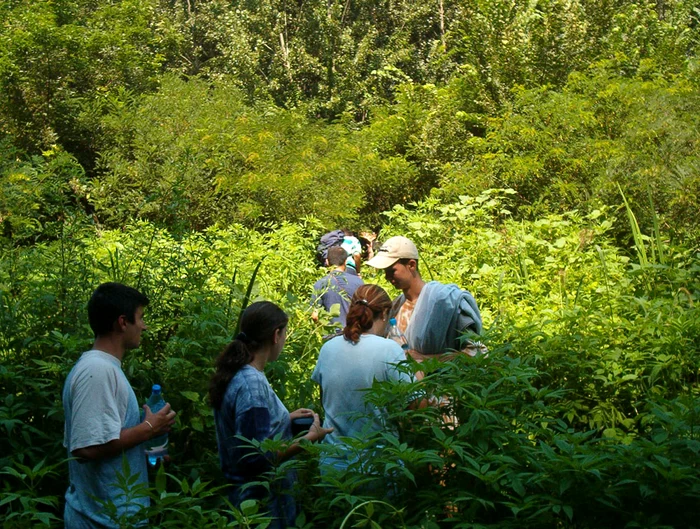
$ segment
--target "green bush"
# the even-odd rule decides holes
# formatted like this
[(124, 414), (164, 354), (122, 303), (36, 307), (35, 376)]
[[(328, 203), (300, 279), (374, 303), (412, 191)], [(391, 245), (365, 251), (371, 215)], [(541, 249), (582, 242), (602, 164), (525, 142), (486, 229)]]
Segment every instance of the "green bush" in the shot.
[(89, 167), (94, 163), (94, 136), (99, 131), (86, 128), (80, 117), (84, 102), (95, 100), (102, 94), (126, 88), (138, 92), (156, 89), (163, 64), (176, 54), (180, 37), (178, 28), (173, 27), (173, 15), (168, 6), (157, 1), (126, 1), (115, 3), (87, 2), (79, 0), (52, 2), (30, 1), (21, 3), (7, 2), (0, 8), (4, 22), (0, 35), (0, 133), (10, 135), (19, 147), (32, 154), (56, 144), (60, 144)]
[(99, 214), (110, 225), (120, 225), (130, 218), (146, 219), (174, 229), (201, 229), (216, 224), (298, 221), (312, 215), (327, 225), (363, 224), (368, 225), (378, 221), (379, 212), (405, 197), (416, 198), (415, 172), (402, 158), (380, 158), (342, 126), (329, 126), (307, 119), (298, 111), (278, 109), (270, 105), (247, 106), (239, 91), (225, 82), (211, 84), (195, 79), (186, 81), (171, 77), (165, 79), (159, 93), (114, 105), (103, 121), (108, 141), (102, 151), (100, 165), (101, 175), (91, 186), (91, 200)]
[[(490, 120), (485, 136), (471, 139), (461, 161), (455, 160), (442, 174), (440, 195), (450, 197), (466, 194), (476, 194), (490, 187), (508, 187), (517, 191), (517, 215), (533, 218), (551, 211), (566, 211), (576, 208), (588, 212), (604, 204), (616, 208), (621, 202), (619, 185), (631, 201), (643, 227), (650, 232), (655, 208), (672, 237), (694, 239), (694, 217), (687, 208), (698, 196), (697, 158), (698, 132), (698, 87), (686, 77), (665, 78), (651, 73), (658, 71), (657, 64), (643, 63), (634, 78), (620, 78), (616, 71), (620, 64), (612, 62), (594, 67), (587, 73), (572, 74), (562, 92), (541, 88), (517, 91), (514, 103), (500, 118)], [(617, 225), (626, 226), (624, 210), (620, 210)]]
[(44, 240), (55, 240), (66, 230), (70, 231), (72, 225), (79, 225), (87, 223), (84, 208), (87, 192), (87, 181), (83, 169), (74, 157), (55, 146), (40, 156), (36, 156), (27, 161), (22, 161), (7, 142), (0, 142), (0, 169), (0, 223), (2, 227), (1, 237), (10, 242), (29, 244)]
[[(342, 475), (318, 477), (316, 454), (326, 446), (309, 447), (309, 454), (275, 469), (267, 480), (295, 465), (302, 477), (295, 492), (303, 508), (298, 527), (370, 523), (385, 527), (635, 527), (691, 527), (698, 498), (698, 379), (700, 267), (697, 254), (666, 246), (664, 263), (632, 263), (613, 242), (610, 211), (550, 215), (531, 222), (511, 219), (511, 192), (492, 191), (451, 204), (431, 199), (412, 208), (394, 207), (381, 238), (403, 232), (418, 243), (424, 277), (456, 282), (474, 293), (483, 311), (489, 356), (423, 364), (424, 382), (406, 385), (377, 385), (367, 397), (388, 410), (396, 426), (355, 444), (373, 454)], [(214, 357), (230, 338), (252, 270), (262, 260), (254, 295), (279, 302), (290, 315), (290, 332), (284, 356), (269, 368), (268, 378), (288, 407), (319, 407), (318, 388), (309, 380), (328, 322), (312, 323), (308, 301), (314, 280), (322, 274), (313, 264), (314, 224), (269, 226), (264, 234), (238, 225), (175, 237), (145, 221), (115, 231), (77, 230), (65, 239), (34, 246), (3, 247), (9, 257), (0, 263), (0, 384), (4, 398), (0, 404), (0, 454), (2, 521), (5, 527), (59, 526), (67, 469), (61, 441), (62, 410), (59, 395), (68, 370), (91, 341), (84, 306), (93, 288), (104, 280), (118, 280), (140, 287), (151, 299), (142, 347), (125, 358), (124, 369), (140, 400), (146, 400), (151, 383), (162, 382), (167, 397), (180, 416), (171, 437), (173, 464), (152, 482), (153, 505), (148, 514), (154, 526), (222, 527), (226, 523), (212, 414), (205, 397)], [(250, 504), (232, 514), (241, 526), (264, 524), (264, 508)], [(405, 409), (416, 394), (443, 397), (445, 408)], [(382, 276), (365, 269), (365, 279), (386, 285)]]

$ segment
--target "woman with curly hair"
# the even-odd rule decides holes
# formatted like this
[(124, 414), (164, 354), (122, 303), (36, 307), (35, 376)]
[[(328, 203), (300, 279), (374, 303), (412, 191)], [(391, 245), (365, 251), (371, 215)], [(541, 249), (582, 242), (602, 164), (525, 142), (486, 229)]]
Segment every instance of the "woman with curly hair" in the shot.
[(365, 394), (375, 381), (411, 381), (410, 375), (396, 368), (398, 363), (406, 360), (405, 353), (395, 341), (382, 337), (392, 302), (385, 291), (377, 285), (364, 285), (359, 287), (353, 295), (347, 316), (347, 323), (342, 335), (327, 341), (321, 349), (312, 379), (321, 386), (321, 397), (325, 414), (324, 427), (335, 429), (326, 438), (326, 442), (337, 448), (321, 460), (322, 471), (327, 471), (331, 467), (342, 470), (359, 458), (359, 453), (353, 456), (350, 448), (343, 438), (348, 437), (366, 439), (374, 433), (385, 430), (385, 413), (377, 407), (365, 402)]
[[(321, 427), (318, 415), (311, 410), (303, 408), (290, 413), (274, 392), (264, 373), (265, 364), (279, 358), (286, 339), (288, 317), (278, 306), (270, 302), (264, 301), (251, 304), (241, 315), (240, 326), (241, 331), (217, 358), (209, 390), (209, 398), (214, 411), (218, 447), (222, 471), (231, 485), (229, 498), (234, 507), (239, 507), (243, 501), (250, 499), (267, 501), (270, 513), (275, 519), (269, 528), (283, 528), (294, 524), (297, 509), (290, 495), (257, 486), (243, 487), (247, 483), (257, 480), (276, 463), (286, 460), (302, 450), (297, 439), (293, 440), (282, 450), (276, 453), (262, 453), (251, 446), (250, 440), (261, 441), (279, 436), (283, 439), (292, 439), (291, 420), (301, 417), (313, 417), (313, 424), (303, 437), (311, 441), (321, 441), (330, 430)], [(280, 491), (290, 490), (295, 476), (288, 474), (281, 484)]]

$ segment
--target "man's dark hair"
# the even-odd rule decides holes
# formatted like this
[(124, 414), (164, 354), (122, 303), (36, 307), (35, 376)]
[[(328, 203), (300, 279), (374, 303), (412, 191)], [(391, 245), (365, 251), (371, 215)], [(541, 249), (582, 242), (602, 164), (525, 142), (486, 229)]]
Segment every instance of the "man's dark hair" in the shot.
[(343, 248), (339, 246), (333, 246), (328, 251), (328, 258), (329, 265), (338, 266), (344, 265), (347, 259), (348, 255), (347, 251)]
[(121, 315), (125, 315), (128, 322), (135, 323), (135, 314), (138, 307), (146, 307), (149, 303), (148, 298), (136, 289), (119, 283), (109, 282), (100, 285), (93, 293), (88, 303), (88, 313), (89, 323), (96, 337), (106, 335), (112, 332), (114, 324)]
[(416, 265), (416, 271), (419, 272), (419, 264), (418, 259), (408, 258), (402, 258), (398, 260), (398, 263), (403, 265), (406, 266), (411, 260), (415, 261)]

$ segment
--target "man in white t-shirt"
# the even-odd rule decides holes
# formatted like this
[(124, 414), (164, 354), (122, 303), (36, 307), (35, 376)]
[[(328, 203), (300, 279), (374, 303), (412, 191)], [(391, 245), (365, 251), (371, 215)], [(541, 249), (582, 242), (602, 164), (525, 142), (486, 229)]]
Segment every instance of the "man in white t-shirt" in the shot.
[[(65, 497), (66, 503), (64, 518), (66, 529), (117, 528), (121, 525), (142, 525), (148, 522), (138, 512), (150, 504), (144, 490), (148, 484), (147, 465), (142, 443), (155, 436), (168, 432), (174, 423), (175, 413), (168, 404), (155, 414), (145, 405), (145, 417), (141, 422), (137, 399), (120, 365), (126, 351), (139, 347), (142, 332), (147, 329), (143, 319), (144, 308), (148, 305), (148, 298), (137, 290), (118, 283), (104, 283), (96, 289), (88, 304), (89, 322), (96, 338), (90, 351), (83, 353), (67, 377), (63, 392), (63, 403), (65, 415), (64, 445), (72, 458), (69, 462), (70, 483)], [(136, 482), (125, 489), (118, 485), (130, 476), (137, 476)], [(109, 516), (110, 509), (104, 506), (111, 504), (115, 507), (114, 516)]]

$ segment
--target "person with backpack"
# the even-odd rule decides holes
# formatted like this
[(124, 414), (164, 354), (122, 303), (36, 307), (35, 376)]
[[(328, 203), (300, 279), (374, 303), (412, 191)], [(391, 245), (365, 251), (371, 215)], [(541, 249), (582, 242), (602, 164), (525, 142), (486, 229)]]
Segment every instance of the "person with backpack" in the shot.
[(352, 275), (359, 276), (362, 260), (372, 257), (372, 242), (377, 236), (367, 233), (358, 236), (357, 234), (348, 230), (335, 230), (326, 233), (321, 237), (316, 249), (316, 258), (319, 266), (325, 267), (329, 266), (328, 257), (328, 252), (332, 247), (341, 246), (348, 254), (346, 261), (346, 272)]
[(341, 246), (344, 241), (346, 230), (333, 230), (335, 231), (328, 232), (321, 236), (320, 240), (316, 248), (316, 258), (320, 267), (325, 267), (329, 266), (328, 257), (328, 252), (332, 247)]
[[(333, 268), (329, 273), (314, 284), (314, 295), (312, 299), (312, 304), (321, 305), (326, 311), (331, 312), (333, 307), (337, 305), (339, 309), (339, 314), (330, 320), (334, 323), (339, 323), (342, 329), (345, 325), (350, 301), (357, 288), (364, 284), (363, 280), (356, 274), (350, 274), (346, 270), (348, 254), (342, 246), (332, 246), (327, 253), (327, 261)], [(315, 311), (311, 319), (317, 320), (319, 314)]]

